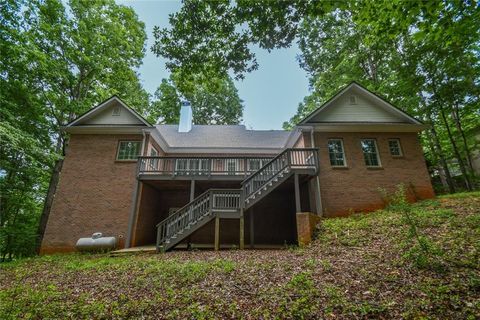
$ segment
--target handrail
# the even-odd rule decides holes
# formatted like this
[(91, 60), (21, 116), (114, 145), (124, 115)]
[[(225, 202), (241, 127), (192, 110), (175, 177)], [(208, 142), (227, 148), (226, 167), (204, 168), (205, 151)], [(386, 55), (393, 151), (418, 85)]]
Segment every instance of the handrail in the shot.
[(242, 185), (254, 177), (257, 173), (261, 172), (264, 168), (268, 166), (278, 158), (279, 158), (284, 154), (290, 151), (312, 151), (317, 152), (318, 150), (318, 148), (287, 148), (275, 157), (273, 158), (262, 167), (257, 170), (256, 172), (245, 179), (241, 182)]
[(230, 210), (239, 210), (241, 207), (241, 189), (209, 189), (181, 208), (177, 210), (171, 215), (156, 225), (157, 229), (157, 248), (168, 239), (184, 231), (188, 226), (198, 222), (215, 211)]
[(257, 171), (241, 182), (244, 200), (246, 199), (266, 185), (271, 182), (283, 172), (286, 174), (285, 170), (288, 168), (303, 168), (310, 169), (313, 167), (317, 172), (318, 168), (318, 149), (314, 148), (288, 148)]
[(234, 176), (244, 178), (256, 171), (266, 162), (271, 160), (272, 156), (241, 156), (237, 157), (221, 156), (216, 157), (208, 156), (203, 157), (201, 156), (138, 156), (137, 176), (152, 174), (175, 177), (176, 176)]

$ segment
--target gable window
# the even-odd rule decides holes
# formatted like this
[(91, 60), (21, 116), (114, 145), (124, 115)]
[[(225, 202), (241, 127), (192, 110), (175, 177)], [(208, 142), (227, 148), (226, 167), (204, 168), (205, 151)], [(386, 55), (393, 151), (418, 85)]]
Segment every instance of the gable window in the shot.
[(141, 141), (120, 141), (119, 143), (117, 155), (117, 160), (136, 160), (137, 158), (140, 154), (141, 145)]
[(389, 139), (388, 142), (390, 154), (393, 156), (402, 156), (403, 154), (400, 142), (400, 139)]
[(344, 153), (343, 140), (341, 139), (329, 139), (328, 142), (328, 149), (330, 161), (330, 165), (333, 166), (337, 166), (345, 167), (346, 165), (345, 152)]
[(364, 158), (366, 166), (371, 167), (380, 167), (380, 159), (378, 153), (377, 144), (375, 139), (365, 139), (361, 140), (361, 145), (364, 156)]

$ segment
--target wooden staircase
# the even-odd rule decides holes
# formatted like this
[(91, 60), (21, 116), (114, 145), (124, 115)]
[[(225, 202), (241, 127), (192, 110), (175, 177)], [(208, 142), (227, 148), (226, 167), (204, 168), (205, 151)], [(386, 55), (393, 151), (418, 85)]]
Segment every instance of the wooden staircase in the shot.
[(317, 149), (287, 149), (278, 155), (242, 182), (241, 189), (210, 189), (193, 200), (157, 225), (157, 237), (156, 246), (158, 252), (164, 252), (173, 247), (217, 216), (228, 216), (234, 218), (240, 218), (242, 212), (258, 202), (294, 174), (306, 174), (314, 177), (318, 172), (318, 160)]

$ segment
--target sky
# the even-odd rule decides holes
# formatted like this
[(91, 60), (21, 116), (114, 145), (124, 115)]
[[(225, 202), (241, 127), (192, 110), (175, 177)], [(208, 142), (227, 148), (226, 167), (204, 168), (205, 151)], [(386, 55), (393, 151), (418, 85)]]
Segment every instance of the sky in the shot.
[[(283, 122), (289, 120), (296, 112), (298, 105), (308, 93), (308, 81), (306, 73), (299, 67), (296, 57), (300, 52), (295, 43), (291, 48), (271, 51), (271, 53), (258, 48), (252, 48), (256, 55), (259, 66), (257, 70), (247, 74), (244, 80), (235, 82), (240, 97), (244, 102), (245, 107), (242, 123), (249, 129), (266, 130), (281, 129)], [(153, 34), (153, 27), (158, 26), (162, 28), (169, 27), (168, 15), (177, 11), (182, 7), (180, 1), (166, 0), (159, 1), (151, 0), (117, 0), (117, 3), (132, 7), (136, 12), (140, 20), (145, 23), (148, 40), (146, 54), (142, 65), (139, 70), (142, 83), (144, 87), (149, 93), (153, 94), (163, 78), (169, 78), (169, 73), (165, 66), (165, 59), (157, 57), (151, 52), (151, 47), (154, 41)]]

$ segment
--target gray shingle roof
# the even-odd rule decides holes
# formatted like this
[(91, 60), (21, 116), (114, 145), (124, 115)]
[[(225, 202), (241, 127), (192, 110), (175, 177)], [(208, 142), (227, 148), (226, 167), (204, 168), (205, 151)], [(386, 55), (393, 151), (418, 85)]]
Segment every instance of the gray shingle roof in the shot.
[(169, 146), (175, 148), (265, 148), (269, 149), (274, 148), (280, 149), (286, 147), (291, 132), (282, 130), (247, 130), (244, 125), (193, 125), (191, 132), (178, 132), (178, 125), (155, 125), (156, 128), (162, 137)]

